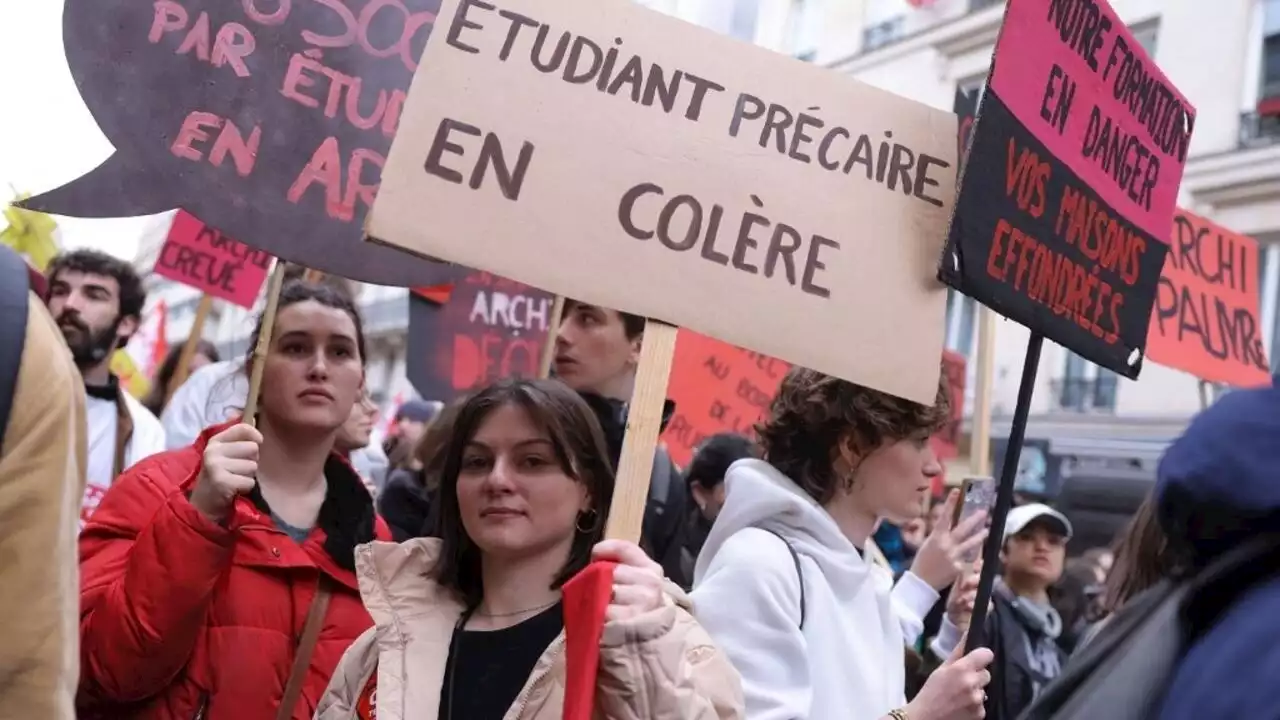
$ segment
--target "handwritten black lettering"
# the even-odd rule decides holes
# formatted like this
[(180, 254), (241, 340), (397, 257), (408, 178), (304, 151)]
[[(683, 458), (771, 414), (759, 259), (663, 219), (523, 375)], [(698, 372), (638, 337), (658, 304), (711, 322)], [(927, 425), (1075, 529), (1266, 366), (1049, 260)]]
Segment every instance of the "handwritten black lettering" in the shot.
[[(1060, 134), (1064, 133), (1076, 92), (1077, 83), (1069, 77), (1059, 65), (1054, 64), (1052, 68), (1045, 88), (1040, 111), (1040, 117)], [(1050, 102), (1056, 98), (1056, 101), (1051, 108)]]
[(234, 295), (239, 275), (244, 266), (243, 260), (220, 257), (217, 253), (202, 252), (193, 247), (168, 243), (163, 248), (157, 262), (159, 266), (173, 271), (189, 281), (191, 285), (200, 288), (216, 287)]
[(1198, 225), (1185, 215), (1179, 214), (1174, 217), (1174, 239), (1170, 246), (1169, 260), (1175, 268), (1188, 272), (1210, 284), (1246, 294), (1253, 292), (1252, 280), (1256, 275), (1256, 270), (1250, 267), (1248, 247), (1234, 237), (1217, 232), (1205, 225)]
[[(792, 226), (775, 222), (756, 210), (745, 210), (731, 240), (720, 236), (721, 221), (725, 210), (721, 204), (713, 204), (708, 213), (703, 202), (688, 194), (677, 195), (664, 201), (665, 191), (655, 183), (640, 183), (627, 190), (619, 201), (618, 218), (621, 229), (630, 237), (644, 241), (657, 237), (661, 245), (676, 252), (692, 251), (701, 237), (700, 257), (723, 266), (731, 265), (734, 269), (751, 274), (761, 274), (759, 259), (763, 253), (763, 275), (771, 280), (777, 273), (779, 262), (783, 264), (788, 284), (808, 294), (825, 298), (830, 296), (830, 290), (820, 284), (820, 274), (827, 269), (822, 253), (824, 249), (840, 250), (840, 242), (815, 234), (807, 238)], [(653, 195), (659, 203), (644, 203), (647, 215), (652, 218), (654, 207), (659, 207), (656, 222), (642, 226), (637, 217), (639, 201)], [(807, 245), (798, 284), (796, 254)], [(762, 209), (765, 203), (754, 194), (750, 199), (756, 209)], [(766, 242), (767, 246), (761, 251), (761, 245)]]
[(1082, 153), (1085, 158), (1091, 160), (1123, 190), (1132, 201), (1146, 209), (1151, 210), (1154, 189), (1159, 183), (1160, 161), (1136, 135), (1126, 133), (1121, 125), (1104, 116), (1096, 105), (1091, 112), (1083, 143)]
[(461, 184), (463, 175), (459, 171), (443, 165), (442, 161), (444, 154), (463, 156), (465, 148), (449, 140), (452, 133), (475, 137), (482, 137), (477, 159), (472, 169), (468, 184), (471, 189), (479, 191), (491, 167), (499, 189), (503, 196), (512, 201), (518, 200), (534, 151), (534, 146), (528, 140), (523, 143), (513, 169), (509, 163), (501, 142), (495, 133), (482, 131), (477, 127), (445, 117), (438, 127), (424, 164), (426, 172), (452, 183)]
[[(723, 85), (680, 69), (665, 68), (638, 55), (621, 57), (619, 48), (623, 43), (622, 38), (614, 38), (608, 51), (603, 48), (608, 44), (565, 30), (557, 30), (535, 18), (503, 9), (493, 14), (506, 24), (497, 47), (486, 47), (484, 13), (496, 10), (493, 5), (479, 0), (464, 0), (449, 28), (446, 42), (449, 46), (470, 54), (492, 51), (503, 63), (526, 55), (532, 67), (545, 74), (557, 74), (567, 83), (594, 87), (599, 92), (628, 98), (631, 102), (646, 107), (659, 107), (666, 115), (682, 111), (687, 120), (700, 120), (707, 93), (724, 91)], [(464, 30), (474, 31), (471, 39), (464, 42), (462, 35)], [(532, 37), (524, 31), (533, 29)]]
[(1164, 336), (1174, 335), (1180, 343), (1190, 336), (1196, 337), (1207, 354), (1220, 360), (1230, 359), (1269, 372), (1257, 319), (1249, 309), (1231, 306), (1223, 297), (1210, 297), (1202, 291), (1194, 291), (1189, 287), (1176, 288), (1169, 278), (1161, 277), (1157, 294), (1156, 307), (1157, 330)]
[(1050, 0), (1048, 11), (1048, 19), (1054, 23), (1061, 39), (1070, 49), (1081, 57), (1092, 70), (1097, 71), (1099, 66), (1097, 56), (1108, 34), (1112, 29), (1112, 21), (1104, 15), (1094, 0)]
[(1122, 36), (1117, 35), (1102, 74), (1104, 81), (1116, 70), (1112, 85), (1112, 96), (1126, 105), (1132, 116), (1140, 122), (1161, 153), (1180, 162), (1185, 162), (1191, 134), (1194, 128), (1195, 117), (1171, 88), (1148, 69), (1147, 62), (1131, 49)]
[[(943, 206), (942, 200), (929, 194), (927, 189), (939, 186), (935, 173), (939, 175), (951, 165), (943, 160), (892, 141), (892, 131), (886, 131), (873, 156), (873, 141), (864, 133), (855, 137), (849, 129), (836, 125), (829, 125), (815, 114), (819, 109), (813, 106), (802, 113), (795, 113), (781, 105), (767, 103), (757, 96), (745, 92), (739, 94), (729, 123), (728, 132), (731, 137), (738, 137), (752, 122), (761, 121), (755, 141), (761, 148), (772, 149), (799, 162), (809, 164), (813, 157), (806, 151), (818, 136), (816, 155), (819, 166), (826, 170), (851, 175), (857, 166), (862, 166), (866, 179), (882, 185), (892, 192), (900, 187), (904, 194), (915, 197), (937, 207)], [(822, 131), (820, 136), (809, 135), (810, 131)]]

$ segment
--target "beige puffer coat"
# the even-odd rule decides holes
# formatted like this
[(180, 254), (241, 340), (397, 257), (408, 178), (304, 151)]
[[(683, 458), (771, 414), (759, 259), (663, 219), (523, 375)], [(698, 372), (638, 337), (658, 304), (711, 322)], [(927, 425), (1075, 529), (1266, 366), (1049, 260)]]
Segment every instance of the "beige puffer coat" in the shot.
[[(376, 626), (360, 637), (344, 655), (316, 712), (316, 720), (357, 720), (357, 706), (376, 669), (376, 720), (436, 718), (451, 636), (463, 608), (449, 592), (434, 584), (427, 576), (439, 549), (439, 540), (419, 539), (397, 544), (375, 542), (357, 548), (356, 567), (363, 598)], [(659, 609), (622, 622), (607, 622), (603, 631), (596, 698), (597, 716), (611, 720), (725, 720), (745, 717), (739, 675), (690, 614), (688, 597), (668, 582), (669, 603)], [(504, 720), (561, 720), (565, 677), (564, 633), (560, 634), (541, 657)]]

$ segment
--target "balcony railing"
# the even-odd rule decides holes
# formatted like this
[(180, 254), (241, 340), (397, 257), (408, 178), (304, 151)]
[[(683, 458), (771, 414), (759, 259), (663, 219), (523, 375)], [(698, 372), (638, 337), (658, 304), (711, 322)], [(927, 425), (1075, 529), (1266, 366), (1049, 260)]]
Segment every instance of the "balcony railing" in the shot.
[(1050, 383), (1056, 406), (1060, 409), (1081, 412), (1114, 412), (1116, 403), (1117, 383), (1117, 375), (1102, 370), (1102, 374), (1095, 378), (1067, 377), (1054, 380)]
[(1264, 147), (1280, 141), (1280, 116), (1272, 115), (1264, 115), (1254, 111), (1241, 113), (1239, 131), (1239, 147), (1244, 148)]

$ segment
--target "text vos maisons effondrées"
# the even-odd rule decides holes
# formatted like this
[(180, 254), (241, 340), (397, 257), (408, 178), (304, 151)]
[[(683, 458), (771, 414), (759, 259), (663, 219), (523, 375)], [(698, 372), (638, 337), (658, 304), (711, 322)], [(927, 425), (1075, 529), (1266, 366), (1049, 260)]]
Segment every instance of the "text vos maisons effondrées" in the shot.
[[(470, 54), (481, 54), (479, 35), (487, 30), (504, 33), (496, 58), (502, 62), (524, 56), (539, 72), (647, 107), (656, 107), (666, 114), (679, 113), (694, 123), (703, 120), (707, 97), (726, 91), (724, 85), (681, 69), (669, 70), (622, 50), (623, 38), (614, 38), (611, 47), (570, 31), (556, 30), (538, 20), (482, 0), (462, 0), (445, 32), (448, 47)], [(668, 194), (666, 189), (652, 182), (639, 182), (622, 194), (617, 220), (628, 236), (645, 241), (656, 238), (662, 245), (678, 253), (696, 249), (707, 261), (771, 278), (781, 271), (790, 285), (816, 297), (830, 297), (830, 289), (820, 283), (831, 251), (840, 250), (840, 240), (801, 232), (790, 224), (772, 221), (762, 213), (763, 201), (753, 194), (734, 235), (722, 204), (703, 202), (688, 194)], [(892, 131), (883, 131), (883, 139), (824, 122), (815, 106), (800, 113), (745, 92), (738, 93), (726, 131), (732, 137), (747, 136), (760, 147), (826, 171), (864, 179), (938, 208), (944, 201), (930, 193), (940, 185), (936, 178), (949, 171), (951, 163), (893, 141)], [(499, 137), (463, 120), (445, 117), (437, 127), (423, 166), (428, 174), (478, 190), (491, 171), (500, 192), (509, 200), (517, 201), (536, 146), (524, 140), (512, 163)], [(480, 140), (474, 163), (467, 174), (446, 163), (446, 155), (463, 156), (466, 150), (454, 140), (463, 135)], [(642, 203), (650, 216), (646, 221), (636, 217)]]

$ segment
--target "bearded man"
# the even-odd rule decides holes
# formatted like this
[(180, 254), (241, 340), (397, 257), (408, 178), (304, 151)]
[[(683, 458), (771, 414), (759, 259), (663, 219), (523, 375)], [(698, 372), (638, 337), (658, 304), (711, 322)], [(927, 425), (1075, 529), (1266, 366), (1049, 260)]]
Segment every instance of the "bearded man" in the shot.
[(138, 401), (122, 389), (118, 379), (109, 371), (113, 352), (124, 347), (138, 328), (146, 298), (141, 279), (130, 264), (99, 251), (77, 250), (57, 256), (47, 269), (48, 287), (47, 305), (66, 341), (84, 381), (87, 428), (86, 488), (81, 510), (82, 527), (116, 477), (139, 460), (165, 450), (164, 432), (159, 420)]

